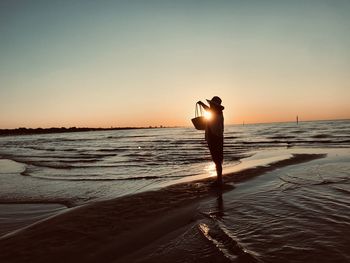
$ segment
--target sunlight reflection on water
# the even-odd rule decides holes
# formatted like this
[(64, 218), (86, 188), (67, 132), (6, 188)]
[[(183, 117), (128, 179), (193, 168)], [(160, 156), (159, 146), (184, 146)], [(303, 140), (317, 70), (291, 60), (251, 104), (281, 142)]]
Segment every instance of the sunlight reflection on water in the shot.
[(216, 168), (214, 163), (210, 163), (206, 166), (205, 166), (204, 170), (207, 175), (208, 173), (209, 177), (217, 176), (216, 175)]

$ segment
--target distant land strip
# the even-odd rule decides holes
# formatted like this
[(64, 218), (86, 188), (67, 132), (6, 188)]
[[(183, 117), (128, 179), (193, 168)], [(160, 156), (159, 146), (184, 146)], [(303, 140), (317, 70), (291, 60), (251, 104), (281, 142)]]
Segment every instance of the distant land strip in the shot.
[(168, 128), (170, 127), (160, 126), (136, 127), (122, 127), (100, 128), (95, 128), (81, 127), (83, 128), (72, 127), (68, 128), (64, 127), (59, 128), (55, 127), (49, 128), (22, 128), (24, 127), (13, 129), (0, 129), (0, 136), (24, 135), (43, 134), (57, 133), (76, 132), (98, 131), (122, 130), (143, 129), (153, 129), (164, 128)]

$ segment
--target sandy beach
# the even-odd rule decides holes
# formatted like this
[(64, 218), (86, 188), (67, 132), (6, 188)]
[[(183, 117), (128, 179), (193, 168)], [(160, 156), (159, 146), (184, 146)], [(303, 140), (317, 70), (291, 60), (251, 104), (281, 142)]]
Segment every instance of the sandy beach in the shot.
[[(292, 154), (290, 158), (270, 163), (266, 165), (254, 166), (230, 173), (225, 174), (225, 186), (221, 191), (211, 186), (214, 178), (206, 179), (172, 185), (164, 188), (106, 201), (97, 202), (68, 209), (63, 213), (57, 215), (1, 237), (0, 242), (1, 251), (0, 258), (2, 262), (151, 262), (178, 262), (185, 259), (189, 262), (244, 262), (265, 262), (264, 258), (270, 256), (262, 254), (254, 246), (254, 237), (246, 247), (236, 239), (230, 239), (217, 233), (208, 221), (220, 222), (220, 218), (225, 214), (226, 200), (240, 202), (239, 197), (258, 190), (257, 185), (266, 185), (269, 181), (269, 177), (283, 176), (286, 170), (294, 170), (298, 167), (304, 166), (303, 170), (322, 165), (328, 165), (334, 162), (342, 162), (344, 167), (339, 166), (341, 176), (344, 171), (349, 175), (348, 164), (343, 161), (349, 159), (348, 151), (332, 151), (316, 153), (306, 153)], [(349, 259), (349, 255), (338, 254), (338, 259), (331, 262), (341, 262), (340, 258)], [(287, 191), (287, 184), (279, 188), (280, 192)], [(349, 207), (349, 199), (344, 199), (342, 204)], [(314, 254), (306, 253), (305, 257), (316, 258)], [(349, 221), (345, 220), (342, 224), (349, 225)], [(344, 241), (338, 242), (343, 244), (348, 237), (344, 237)], [(276, 259), (270, 261), (278, 263)]]

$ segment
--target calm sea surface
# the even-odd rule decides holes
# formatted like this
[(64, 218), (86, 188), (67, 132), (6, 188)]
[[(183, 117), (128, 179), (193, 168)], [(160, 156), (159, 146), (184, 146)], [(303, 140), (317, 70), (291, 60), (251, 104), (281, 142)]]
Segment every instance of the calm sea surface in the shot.
[[(21, 166), (20, 172), (9, 175), (1, 172), (0, 180), (3, 187), (0, 191), (0, 200), (34, 200), (63, 201), (68, 200), (74, 204), (101, 198), (109, 198), (137, 192), (176, 179), (201, 174), (212, 174), (214, 170), (202, 131), (198, 131), (193, 128), (164, 128), (162, 129), (147, 129), (53, 134), (0, 137), (0, 159), (7, 159), (12, 160)], [(318, 122), (285, 123), (225, 126), (224, 169), (238, 163), (240, 159), (251, 155), (255, 152), (265, 149), (281, 148), (316, 147), (339, 147), (346, 148), (350, 147), (350, 121), (322, 121)]]

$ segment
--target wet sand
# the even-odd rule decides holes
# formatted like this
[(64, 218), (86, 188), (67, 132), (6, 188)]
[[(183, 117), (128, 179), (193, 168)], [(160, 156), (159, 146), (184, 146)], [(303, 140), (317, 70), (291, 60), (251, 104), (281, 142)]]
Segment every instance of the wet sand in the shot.
[[(168, 186), (159, 190), (146, 192), (106, 201), (97, 202), (69, 209), (68, 211), (34, 224), (26, 228), (4, 236), (0, 240), (1, 253), (0, 258), (1, 262), (99, 262), (132, 262), (141, 261), (152, 262), (157, 256), (152, 257), (152, 252), (160, 243), (165, 244), (187, 232), (189, 228), (193, 227), (199, 219), (206, 216), (198, 211), (198, 207), (204, 202), (211, 200), (216, 200), (218, 193), (216, 188), (212, 187), (212, 183), (215, 178), (207, 179)], [(294, 154), (291, 158), (277, 161), (268, 165), (247, 168), (224, 175), (226, 184), (222, 192), (229, 192), (235, 189), (234, 183), (238, 184), (252, 178), (288, 165), (294, 165), (325, 157), (325, 154)], [(213, 257), (202, 258), (201, 262), (226, 262), (229, 258), (217, 255)], [(162, 255), (157, 262), (171, 262), (170, 258), (166, 258)], [(248, 256), (248, 260), (254, 260), (254, 257)], [(200, 252), (200, 242), (198, 241), (197, 246)], [(205, 225), (202, 229), (205, 235)]]
[(0, 236), (7, 234), (14, 231), (25, 227), (39, 221), (55, 215), (66, 210), (66, 206), (59, 204), (42, 204), (44, 203), (35, 204), (31, 203), (27, 204), (19, 203), (21, 204), (15, 204), (0, 204)]

